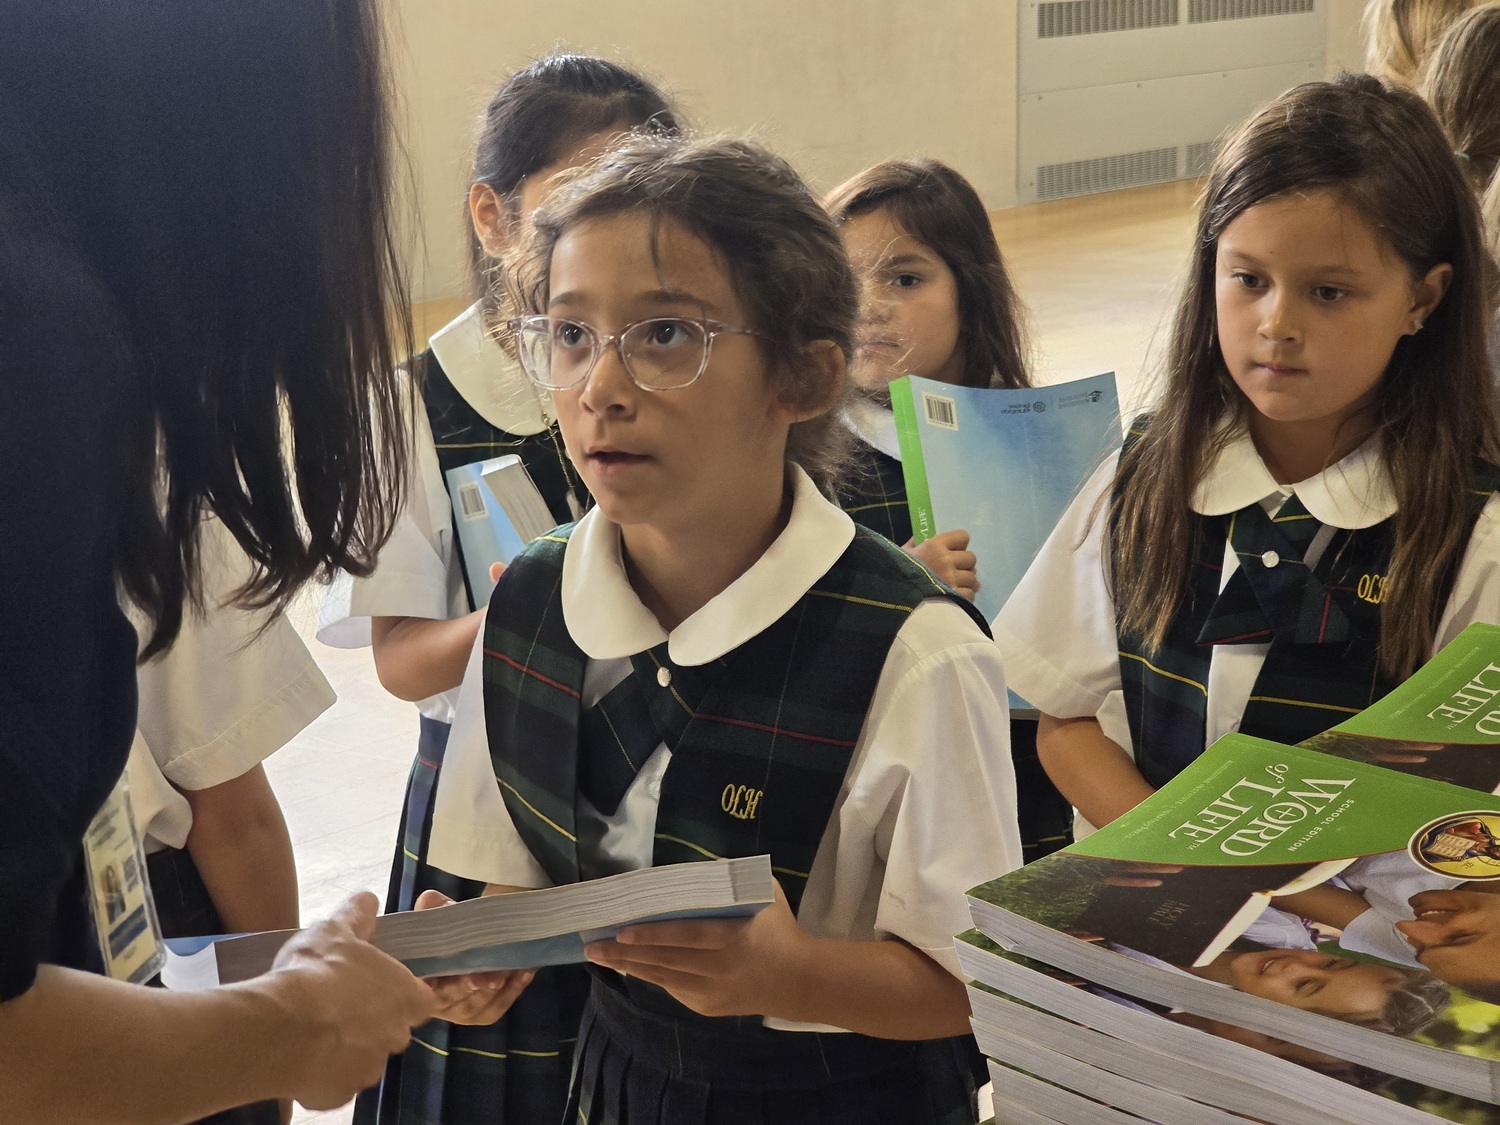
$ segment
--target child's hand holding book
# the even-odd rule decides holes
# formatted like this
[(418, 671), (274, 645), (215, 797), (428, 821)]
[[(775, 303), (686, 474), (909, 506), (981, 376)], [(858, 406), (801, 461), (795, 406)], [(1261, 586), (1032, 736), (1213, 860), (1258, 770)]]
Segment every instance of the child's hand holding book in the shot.
[[(472, 1025), (489, 1025), (501, 1019), (535, 977), (535, 970), (511, 970), (429, 978), (425, 980), (437, 1001), (436, 1017), (452, 1023)], [(419, 895), (414, 908), (420, 911), (451, 905), (454, 900), (436, 890), (428, 890)]]

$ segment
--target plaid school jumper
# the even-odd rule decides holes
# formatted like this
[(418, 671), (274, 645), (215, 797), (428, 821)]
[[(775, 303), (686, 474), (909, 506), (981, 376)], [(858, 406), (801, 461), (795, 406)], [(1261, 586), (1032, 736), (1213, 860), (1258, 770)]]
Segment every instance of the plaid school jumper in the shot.
[(836, 490), (837, 503), (856, 523), (880, 534), (899, 547), (911, 541), (913, 531), (902, 465), (900, 461), (856, 437), (850, 456), (850, 464)]
[[(1037, 720), (1013, 718), (1010, 725), (1012, 759), (1016, 777), (1018, 825), (1024, 862), (1029, 863), (1072, 843), (1072, 810), (1041, 766), (1036, 748)], [(913, 528), (901, 462), (856, 437), (849, 468), (835, 493), (838, 504), (855, 522), (878, 533), (900, 547), (912, 540)]]
[[(1394, 519), (1356, 530), (1338, 529), (1313, 567), (1303, 562), (1304, 552), (1322, 526), (1293, 494), (1273, 516), (1257, 503), (1225, 516), (1197, 516), (1189, 590), (1161, 648), (1150, 651), (1139, 636), (1117, 630), (1124, 697), (1138, 768), (1153, 786), (1162, 786), (1205, 749), (1208, 674), (1213, 645), (1270, 643), (1239, 726), (1241, 733), (1291, 744), (1319, 734), (1375, 702), (1395, 686), (1378, 669), (1380, 606), (1393, 545)], [(1468, 533), (1500, 481), (1500, 468), (1480, 462), (1471, 499)], [(1232, 546), (1241, 565), (1220, 592), (1226, 543)], [(1439, 610), (1446, 602), (1458, 569), (1454, 567), (1432, 602)], [(1138, 440), (1150, 418), (1141, 418), (1131, 428), (1125, 451)]]
[[(364, 1092), (356, 1102), (355, 1125), (464, 1125), (504, 1121), (516, 1125), (556, 1125), (563, 1111), (578, 1018), (589, 983), (580, 969), (543, 971), (503, 1021), (488, 1027), (467, 1027), (436, 1021), (418, 1029), (407, 1052), (390, 1060), (382, 1084)], [(515, 436), (490, 424), (457, 391), (430, 350), (414, 361), (441, 471), (508, 454), (518, 455), (558, 524), (573, 520), (569, 496), (586, 505), (589, 496), (567, 461), (555, 427), (534, 435)], [(450, 725), (422, 716), (418, 750), (408, 781), (386, 905), (387, 911), (410, 910), (421, 891), (434, 888), (458, 900), (476, 897), (484, 887), (427, 865), (433, 803)], [(467, 576), (455, 532), (453, 543), (467, 591)]]
[[(887, 541), (861, 528), (842, 557), (784, 617), (736, 650), (700, 668), (674, 665), (665, 643), (633, 656), (631, 673), (585, 714), (580, 698), (587, 660), (566, 631), (561, 602), (562, 559), (571, 528), (535, 542), (513, 563), (496, 590), (485, 631), (485, 711), (495, 775), (520, 836), (555, 884), (589, 876), (592, 856), (578, 842), (591, 828), (578, 812), (580, 792), (603, 817), (614, 813), (641, 766), (663, 741), (673, 752), (660, 792), (653, 860), (656, 865), (767, 853), (795, 912), (838, 797), (889, 647), (912, 610), (928, 597), (950, 597), (985, 627), (973, 609)], [(834, 1125), (846, 1121), (934, 1125), (975, 1121), (974, 1049), (970, 1038), (901, 1043), (851, 1035), (770, 1031), (757, 1018), (712, 1019), (695, 1015), (656, 987), (593, 969), (594, 984), (584, 1018), (567, 1121), (607, 1125)]]

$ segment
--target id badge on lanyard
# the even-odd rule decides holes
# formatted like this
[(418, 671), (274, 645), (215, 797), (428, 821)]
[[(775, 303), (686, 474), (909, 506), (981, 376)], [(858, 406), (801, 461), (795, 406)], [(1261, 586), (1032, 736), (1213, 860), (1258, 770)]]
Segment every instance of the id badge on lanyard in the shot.
[(141, 984), (159, 973), (166, 959), (145, 862), (145, 856), (131, 806), (128, 778), (124, 774), (85, 833), (84, 848), (91, 909), (107, 975), (115, 979)]

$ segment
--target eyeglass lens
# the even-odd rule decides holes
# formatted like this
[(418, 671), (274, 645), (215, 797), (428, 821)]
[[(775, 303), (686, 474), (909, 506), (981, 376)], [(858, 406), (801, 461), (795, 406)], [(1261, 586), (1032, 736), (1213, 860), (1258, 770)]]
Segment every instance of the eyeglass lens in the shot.
[[(656, 318), (631, 325), (617, 342), (627, 371), (639, 385), (653, 389), (665, 389), (687, 385), (695, 380), (705, 367), (710, 336), (703, 325), (690, 319)], [(523, 321), (517, 340), (523, 366), (535, 381), (554, 389), (567, 389), (584, 382), (600, 351), (598, 334), (587, 325), (574, 321), (536, 317)]]

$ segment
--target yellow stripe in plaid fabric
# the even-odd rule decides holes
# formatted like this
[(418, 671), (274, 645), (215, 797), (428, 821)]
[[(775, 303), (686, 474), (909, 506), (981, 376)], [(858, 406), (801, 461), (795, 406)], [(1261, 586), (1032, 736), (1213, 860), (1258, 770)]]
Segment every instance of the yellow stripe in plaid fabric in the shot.
[(808, 592), (812, 596), (827, 598), (884, 609), (908, 613), (912, 611), (913, 607), (875, 600), (856, 596), (816, 590), (812, 590)]
[(1141, 656), (1137, 654), (1121, 650), (1119, 654), (1121, 658), (1139, 662), (1153, 672), (1164, 677), (1192, 686), (1207, 696), (1207, 691), (1205, 685), (1192, 679), (1163, 670)]
[(1260, 695), (1251, 695), (1247, 702), (1261, 702), (1289, 706), (1331, 711), (1348, 714), (1360, 714), (1360, 708), (1291, 699), (1280, 698)]
[(537, 818), (570, 841), (576, 843), (576, 836), (560, 826), (542, 813), (532, 804), (528, 801), (510, 784), (503, 779), (497, 776), (496, 780), (502, 787), (508, 791)]

